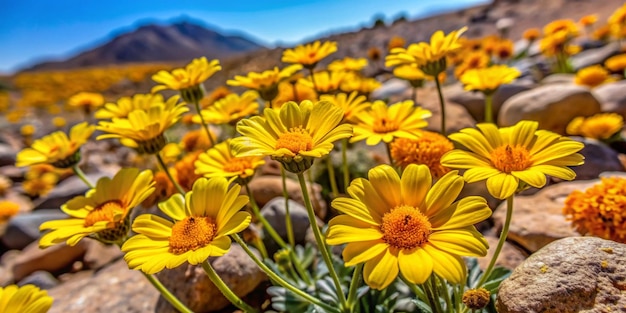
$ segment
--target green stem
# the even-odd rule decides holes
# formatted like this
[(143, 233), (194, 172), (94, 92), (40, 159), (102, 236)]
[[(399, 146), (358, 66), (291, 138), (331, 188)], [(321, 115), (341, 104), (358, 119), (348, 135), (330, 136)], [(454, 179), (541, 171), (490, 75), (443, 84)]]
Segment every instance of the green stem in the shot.
[(409, 282), (406, 278), (401, 275), (400, 276), (401, 280), (407, 285), (416, 296), (420, 300), (425, 303), (429, 302), (429, 300), (427, 294), (422, 289), (418, 288), (416, 284)]
[(240, 245), (244, 250), (261, 269), (272, 281), (292, 292), (292, 293), (310, 303), (318, 306), (329, 312), (339, 313), (339, 311), (335, 308), (312, 296), (305, 292), (292, 285), (275, 273), (270, 269), (251, 251), (247, 245), (237, 234), (229, 236)]
[(493, 114), (493, 93), (485, 93), (485, 112), (484, 121), (487, 123), (494, 123)]
[(174, 185), (178, 192), (183, 195), (185, 194), (185, 191), (171, 174), (167, 166), (159, 153), (156, 153), (155, 155), (159, 164), (170, 180)]
[(434, 78), (435, 80), (439, 98), (440, 103), (441, 117), (441, 131), (442, 135), (446, 136), (446, 121), (445, 104), (441, 88), (441, 83), (440, 83), (438, 75), (437, 74)]
[(327, 169), (329, 178), (329, 181), (331, 189), (331, 198), (334, 199), (338, 197), (338, 189), (337, 185), (335, 172), (334, 167), (331, 156), (329, 154), (326, 158)]
[(298, 178), (302, 192), (305, 205), (307, 212), (317, 245), (328, 268), (329, 274), (334, 282), (338, 298), (340, 301), (340, 306), (345, 309), (346, 305), (346, 299), (342, 289), (340, 281), (334, 268), (330, 254), (324, 241), (323, 236), (317, 224), (315, 212), (314, 211), (309, 196), (308, 190), (304, 176), (302, 173), (297, 173)]
[(288, 240), (291, 247), (295, 247), (295, 238), (293, 230), (292, 222), (290, 214), (289, 201), (289, 195), (286, 184), (286, 172), (283, 166), (280, 166), (281, 170), (282, 184), (283, 196), (285, 200), (285, 222)]
[(437, 312), (444, 313), (444, 311), (441, 306), (441, 302), (439, 300), (439, 295), (437, 283), (436, 278), (436, 274), (433, 273), (429, 279), (428, 279), (430, 283), (432, 293), (434, 302), (436, 309)]
[(207, 259), (205, 262), (202, 262), (202, 267), (206, 272), (208, 277), (227, 299), (233, 304), (244, 312), (260, 312), (247, 304), (236, 295), (224, 282), (213, 268)]
[(431, 308), (435, 313), (440, 313), (437, 311), (436, 300), (430, 287), (428, 279), (427, 281), (420, 285), (424, 291), (425, 294), (427, 298), (429, 304)]
[(204, 129), (210, 141), (212, 147), (216, 146), (215, 145), (215, 141), (213, 137), (210, 132), (209, 127), (204, 118), (201, 112), (200, 106), (198, 101), (195, 101), (194, 104), (197, 112), (199, 116)]
[(356, 266), (352, 274), (352, 278), (351, 283), (349, 288), (347, 301), (349, 312), (354, 312), (354, 309), (357, 302), (357, 291), (361, 284), (363, 265), (363, 263)]
[(193, 311), (188, 308), (175, 296), (154, 276), (140, 271), (150, 282), (161, 294), (175, 309), (182, 313), (193, 313)]
[(342, 157), (343, 179), (343, 189), (347, 194), (347, 189), (349, 185), (350, 181), (350, 177), (349, 166), (347, 159), (348, 142), (348, 138), (345, 138), (341, 140), (342, 146)]
[(253, 242), (255, 246), (259, 251), (261, 255), (264, 259), (269, 257), (268, 253), (262, 238), (260, 237), (256, 237), (255, 235), (255, 239), (254, 237)]
[(495, 265), (497, 259), (506, 241), (508, 234), (513, 211), (513, 204), (514, 194), (507, 198), (507, 210), (505, 220), (496, 249), (492, 257), (488, 266), (484, 272), (479, 282), (475, 288), (479, 288), (483, 286), (487, 279), (490, 275)]
[(444, 300), (446, 304), (446, 308), (445, 312), (452, 312), (454, 311), (453, 304), (450, 297), (449, 292), (448, 285), (443, 279), (438, 277), (439, 276), (434, 275), (434, 277), (440, 287)]
[(72, 165), (72, 169), (76, 176), (77, 176), (90, 188), (94, 188), (94, 185), (89, 181), (84, 173), (76, 163), (73, 167)]

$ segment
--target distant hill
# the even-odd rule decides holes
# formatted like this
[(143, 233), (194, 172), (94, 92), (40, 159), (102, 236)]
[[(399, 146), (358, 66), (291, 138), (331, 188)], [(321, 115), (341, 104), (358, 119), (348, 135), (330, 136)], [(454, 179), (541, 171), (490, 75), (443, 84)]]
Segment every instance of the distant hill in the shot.
[(145, 62), (169, 62), (182, 61), (186, 62), (193, 58), (203, 56), (210, 58), (225, 58), (265, 48), (262, 45), (242, 36), (235, 36), (225, 35), (190, 22), (181, 22), (176, 24), (166, 25), (157, 25), (153, 24), (140, 27), (133, 31), (119, 35), (108, 42), (63, 61), (55, 61), (39, 63), (25, 70), (51, 70), (115, 64)]

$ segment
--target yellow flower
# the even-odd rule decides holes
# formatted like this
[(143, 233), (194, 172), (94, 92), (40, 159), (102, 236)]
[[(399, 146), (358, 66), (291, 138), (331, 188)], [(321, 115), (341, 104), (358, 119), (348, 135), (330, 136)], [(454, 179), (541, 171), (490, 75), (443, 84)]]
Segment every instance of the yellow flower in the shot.
[(508, 67), (507, 65), (495, 65), (487, 68), (471, 69), (466, 71), (460, 78), (461, 82), (465, 85), (465, 90), (478, 90), (483, 92), (486, 94), (493, 94), (501, 85), (510, 83), (520, 76), (521, 72), (515, 68)]
[(151, 91), (153, 93), (168, 89), (180, 91), (186, 89), (195, 87), (201, 84), (218, 71), (222, 69), (219, 63), (219, 60), (213, 60), (209, 62), (206, 57), (192, 59), (192, 62), (186, 65), (185, 68), (178, 68), (174, 69), (170, 72), (163, 70), (152, 76), (152, 79), (161, 85), (154, 86)]
[(10, 313), (12, 312), (16, 313), (20, 312), (27, 313), (47, 313), (53, 303), (53, 298), (48, 295), (47, 291), (43, 290), (31, 284), (29, 284), (19, 287), (16, 285), (9, 285), (5, 287), (0, 287), (0, 312)]
[(12, 201), (4, 200), (0, 200), (0, 224), (5, 223), (19, 212), (19, 204)]
[(25, 137), (29, 137), (33, 135), (36, 131), (36, 129), (34, 125), (30, 124), (24, 124), (20, 129), (20, 134)]
[(388, 107), (383, 101), (375, 101), (370, 110), (360, 112), (357, 116), (359, 120), (354, 129), (354, 135), (349, 142), (355, 142), (366, 139), (366, 144), (372, 146), (378, 144), (381, 140), (388, 144), (395, 138), (402, 138), (417, 139), (421, 134), (420, 130), (428, 125), (425, 119), (431, 116), (431, 112), (420, 107), (415, 107), (413, 101), (409, 100), (393, 104)]
[(560, 32), (565, 32), (568, 38), (576, 37), (579, 33), (578, 27), (574, 21), (569, 19), (562, 19), (556, 20), (551, 22), (545, 26), (543, 30), (545, 36), (549, 36), (554, 35)]
[(604, 83), (612, 81), (611, 77), (609, 72), (600, 65), (594, 65), (579, 70), (576, 74), (574, 82), (579, 85), (583, 85), (587, 86), (591, 88), (596, 87)]
[(80, 159), (79, 148), (85, 144), (95, 129), (95, 125), (89, 125), (86, 121), (72, 127), (70, 131), (69, 138), (63, 131), (58, 131), (34, 141), (30, 148), (26, 148), (19, 152), (17, 156), (16, 166), (20, 167), (43, 163), (47, 163), (60, 168), (66, 168), (74, 166)]
[(354, 72), (347, 72), (340, 84), (340, 90), (344, 92), (349, 93), (355, 91), (359, 92), (359, 94), (367, 96), (382, 85), (379, 81), (374, 78), (366, 77)]
[(601, 178), (601, 182), (589, 188), (583, 192), (575, 190), (566, 198), (563, 213), (581, 235), (591, 235), (622, 243), (626, 243), (626, 204), (626, 196), (623, 191), (626, 190), (626, 179), (618, 177), (611, 177), (609, 178)]
[(193, 185), (201, 176), (195, 173), (195, 168), (194, 163), (197, 161), (198, 157), (202, 152), (200, 151), (194, 151), (187, 154), (180, 160), (175, 164), (173, 169), (171, 172), (175, 179), (184, 190), (187, 191), (191, 190)]
[[(213, 105), (201, 111), (202, 116), (205, 122), (209, 124), (235, 124), (241, 119), (248, 116), (258, 114), (259, 105), (256, 101), (259, 95), (255, 90), (250, 90), (245, 92), (240, 96), (236, 94), (230, 94), (221, 99), (216, 101)], [(194, 116), (193, 123), (201, 123), (200, 116)]]
[(199, 155), (197, 160), (194, 164), (196, 174), (202, 175), (207, 178), (219, 177), (240, 179), (243, 184), (253, 176), (257, 168), (265, 163), (263, 156), (248, 156), (238, 157), (233, 155), (230, 146), (230, 138), (203, 153)]
[(194, 183), (192, 190), (183, 196), (179, 194), (174, 195), (166, 201), (159, 204), (159, 208), (174, 221), (150, 214), (144, 214), (137, 217), (132, 226), (133, 231), (139, 234), (127, 240), (122, 247), (122, 251), (126, 253), (124, 257), (131, 269), (140, 270), (148, 274), (153, 274), (159, 272), (165, 268), (175, 268), (187, 262), (193, 265), (200, 264), (210, 257), (221, 256), (227, 253), (232, 242), (228, 236), (242, 231), (247, 228), (251, 220), (250, 214), (239, 210), (248, 203), (248, 196), (239, 195), (241, 187), (236, 185), (229, 189), (229, 184), (226, 179), (218, 177), (211, 179), (201, 178)]
[(330, 102), (326, 101), (313, 102), (306, 100), (299, 104), (292, 102), (287, 102), (278, 110), (266, 108), (264, 112), (264, 117), (256, 116), (241, 120), (237, 126), (237, 131), (244, 136), (232, 139), (231, 145), (235, 155), (240, 156), (266, 155), (282, 163), (287, 170), (294, 172), (302, 172), (310, 167), (315, 159), (328, 154), (333, 148), (333, 143), (338, 140), (352, 136), (352, 126), (348, 124), (340, 124), (344, 115), (342, 109)]
[(87, 113), (89, 113), (103, 105), (105, 100), (103, 96), (98, 93), (85, 92), (81, 92), (76, 94), (68, 99), (69, 106), (80, 109)]
[(509, 59), (509, 58), (513, 56), (514, 48), (514, 43), (509, 39), (501, 39), (499, 40), (498, 40), (494, 48), (494, 55), (498, 57), (498, 59), (503, 60)]
[(626, 69), (626, 54), (621, 54), (609, 58), (605, 61), (604, 66), (612, 72), (618, 72), (623, 74)]
[(331, 102), (342, 109), (344, 113), (343, 122), (354, 124), (357, 122), (356, 116), (362, 111), (368, 109), (371, 105), (371, 103), (367, 102), (367, 97), (357, 94), (359, 93), (355, 91), (349, 94), (343, 93), (339, 93), (335, 95), (322, 95), (319, 100)]
[(602, 113), (587, 117), (577, 117), (569, 123), (566, 129), (567, 134), (572, 135), (578, 135), (599, 140), (606, 140), (610, 138), (621, 131), (624, 125), (622, 116), (615, 113)]
[(386, 58), (385, 66), (389, 67), (398, 65), (413, 64), (418, 66), (427, 74), (433, 76), (437, 75), (445, 70), (446, 66), (446, 58), (449, 54), (463, 48), (459, 42), (459, 38), (464, 32), (468, 28), (464, 27), (459, 30), (451, 32), (450, 34), (446, 35), (440, 30), (436, 32), (431, 36), (430, 43), (425, 42), (415, 43), (408, 46), (408, 48), (394, 48)]
[(267, 70), (261, 73), (249, 72), (247, 76), (235, 76), (233, 80), (228, 80), (227, 84), (231, 86), (241, 86), (258, 91), (262, 99), (269, 101), (273, 100), (276, 96), (278, 92), (278, 84), (289, 79), (291, 77), (303, 67), (297, 63), (280, 70), (277, 66), (272, 70)]
[(313, 89), (313, 88), (302, 84), (302, 83), (299, 79), (294, 82), (284, 82), (278, 85), (278, 89), (279, 91), (277, 96), (272, 102), (272, 108), (280, 108), (285, 102), (293, 101), (298, 103), (304, 100), (308, 100), (315, 101), (318, 99), (317, 93)]
[(522, 36), (522, 37), (528, 41), (534, 41), (538, 39), (541, 35), (541, 33), (539, 29), (537, 28), (532, 28), (525, 30)]
[(591, 26), (597, 22), (598, 18), (599, 17), (595, 14), (590, 14), (592, 15), (587, 15), (580, 18), (579, 23), (584, 26), (587, 27)]
[(610, 26), (611, 31), (615, 37), (619, 38), (623, 37), (623, 29), (626, 24), (626, 3), (615, 10), (608, 20), (608, 23)]
[(459, 78), (467, 71), (471, 69), (485, 68), (489, 65), (490, 61), (490, 56), (482, 51), (473, 51), (464, 56), (463, 62), (457, 67), (456, 67), (454, 72), (456, 77)]
[(47, 195), (51, 190), (55, 187), (59, 180), (59, 176), (54, 173), (47, 172), (37, 176), (33, 175), (28, 175), (27, 179), (22, 183), (22, 187), (25, 193), (30, 196), (35, 197), (39, 196), (39, 197)]
[(303, 85), (315, 89), (319, 93), (331, 93), (339, 90), (341, 84), (349, 73), (346, 72), (319, 71), (313, 74), (313, 76), (308, 76), (298, 81)]
[(389, 41), (387, 46), (387, 50), (390, 51), (394, 49), (395, 48), (403, 48), (406, 44), (406, 40), (402, 37), (395, 35)]
[[(189, 131), (184, 134), (180, 144), (186, 152), (190, 152), (200, 150), (204, 151), (211, 147), (211, 143), (204, 130), (200, 129), (196, 129), (198, 130)], [(216, 139), (215, 134), (212, 133), (212, 137), (213, 135)]]
[(423, 165), (409, 165), (400, 178), (394, 169), (386, 164), (370, 169), (368, 176), (369, 180), (362, 178), (354, 180), (348, 188), (349, 198), (337, 198), (332, 203), (333, 207), (344, 214), (330, 220), (326, 242), (331, 245), (346, 244), (342, 254), (346, 266), (354, 266), (364, 262), (363, 275), (366, 284), (375, 289), (382, 290), (391, 284), (400, 273), (409, 283), (422, 284), (434, 273), (452, 283), (458, 284), (465, 282), (466, 268), (462, 256), (482, 257), (487, 254), (488, 243), (473, 225), (489, 217), (491, 212), (484, 198), (475, 196), (466, 197), (459, 201), (453, 203), (463, 187), (463, 179), (453, 171), (444, 176), (433, 185), (429, 169)]
[(97, 183), (94, 189), (89, 190), (86, 195), (73, 198), (61, 207), (62, 211), (69, 215), (68, 219), (48, 221), (41, 224), (40, 231), (51, 230), (43, 235), (39, 242), (39, 247), (44, 248), (64, 242), (71, 246), (75, 245), (83, 238), (87, 236), (93, 237), (105, 243), (118, 243), (124, 240), (127, 236), (130, 224), (130, 213), (133, 208), (138, 205), (154, 191), (153, 173), (149, 170), (141, 171), (135, 168), (123, 168), (112, 179), (107, 177), (101, 178)]
[[(106, 103), (103, 108), (95, 112), (94, 116), (98, 119), (127, 118), (129, 113), (135, 110), (148, 110), (151, 106), (165, 102), (162, 94), (136, 94), (131, 97), (123, 97), (118, 99), (116, 103)], [(168, 101), (168, 104), (174, 105), (175, 101), (172, 102)], [(170, 98), (171, 101), (174, 98)]]
[(320, 60), (337, 51), (337, 43), (333, 41), (329, 41), (322, 43), (320, 41), (316, 41), (310, 44), (296, 46), (294, 49), (286, 49), (283, 53), (281, 61), (287, 63), (301, 64), (308, 69), (312, 69)]
[(393, 69), (393, 75), (401, 79), (408, 81), (412, 87), (422, 87), (423, 82), (426, 78), (426, 74), (422, 71), (416, 66), (412, 65), (402, 65)]
[(57, 128), (60, 129), (66, 126), (67, 122), (66, 121), (63, 117), (57, 116), (52, 119), (52, 123), (56, 129)]
[(345, 57), (345, 58), (331, 62), (328, 66), (328, 71), (352, 71), (356, 72), (360, 71), (368, 65), (366, 58), (359, 58), (357, 59), (349, 57)]
[(532, 187), (541, 188), (546, 184), (546, 174), (565, 180), (574, 180), (576, 173), (567, 166), (574, 166), (583, 164), (584, 157), (578, 153), (585, 145), (566, 137), (544, 130), (537, 130), (539, 124), (534, 121), (521, 121), (512, 127), (497, 128), (493, 123), (482, 123), (477, 125), (477, 129), (467, 128), (449, 136), (450, 139), (466, 147), (469, 151), (455, 149), (444, 155), (441, 160), (442, 165), (451, 168), (467, 169), (464, 174), (465, 180), (469, 183), (485, 180), (490, 194), (496, 198), (503, 199), (510, 197), (518, 190), (522, 182)]
[(438, 133), (427, 131), (422, 131), (421, 136), (417, 139), (398, 138), (393, 141), (390, 146), (391, 157), (396, 165), (405, 168), (411, 164), (422, 164), (429, 167), (432, 177), (439, 178), (450, 171), (450, 169), (441, 165), (440, 160), (443, 155), (454, 148), (454, 145), (444, 136)]
[(610, 37), (611, 33), (611, 29), (610, 25), (606, 24), (596, 28), (590, 36), (592, 39), (600, 41), (608, 41)]
[(206, 108), (212, 105), (216, 101), (221, 99), (227, 96), (228, 95), (233, 93), (228, 87), (224, 86), (220, 86), (216, 88), (209, 94), (200, 101), (200, 107), (202, 108)]
[(189, 111), (184, 102), (178, 103), (179, 96), (173, 96), (165, 103), (156, 103), (146, 110), (135, 110), (129, 113), (127, 118), (114, 118), (110, 121), (100, 121), (97, 129), (107, 133), (97, 137), (97, 140), (112, 138), (119, 138), (121, 143), (126, 146), (137, 149), (138, 152), (152, 154), (157, 153), (166, 143), (164, 132), (178, 121), (183, 113)]

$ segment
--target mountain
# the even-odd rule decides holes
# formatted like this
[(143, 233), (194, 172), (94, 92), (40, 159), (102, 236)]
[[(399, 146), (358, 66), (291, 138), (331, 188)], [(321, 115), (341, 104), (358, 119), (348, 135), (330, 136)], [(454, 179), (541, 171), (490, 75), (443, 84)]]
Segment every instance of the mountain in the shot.
[(64, 69), (91, 66), (140, 62), (171, 62), (182, 61), (186, 62), (193, 58), (204, 56), (208, 58), (225, 58), (265, 48), (262, 45), (242, 36), (225, 35), (190, 22), (185, 21), (169, 25), (159, 25), (153, 24), (140, 27), (133, 31), (119, 35), (107, 42), (90, 50), (81, 53), (63, 61), (55, 61), (39, 63), (25, 70), (47, 70)]

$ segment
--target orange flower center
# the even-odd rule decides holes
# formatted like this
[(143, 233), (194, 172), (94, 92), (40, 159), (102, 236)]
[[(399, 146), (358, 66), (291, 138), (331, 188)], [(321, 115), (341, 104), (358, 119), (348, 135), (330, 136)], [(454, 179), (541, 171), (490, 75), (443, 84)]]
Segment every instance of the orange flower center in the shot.
[(402, 205), (393, 209), (384, 215), (382, 220), (382, 224), (380, 228), (383, 234), (383, 240), (392, 247), (400, 249), (412, 249), (421, 246), (427, 242), (432, 230), (431, 224), (426, 216), (421, 213), (418, 209), (410, 206)]
[(217, 232), (217, 226), (211, 218), (207, 217), (197, 217), (189, 216), (182, 220), (177, 222), (173, 225), (171, 235), (169, 241), (169, 252), (178, 255), (190, 251), (194, 251), (207, 245), (212, 242)]
[(85, 218), (84, 227), (89, 227), (100, 221), (115, 222), (114, 218), (116, 214), (124, 211), (121, 201), (117, 200), (111, 200), (100, 205), (90, 212)]
[(237, 173), (242, 173), (246, 170), (251, 169), (253, 168), (252, 161), (252, 157), (237, 157), (229, 160), (228, 163), (224, 164), (223, 170), (226, 172)]
[(440, 160), (443, 155), (454, 148), (454, 145), (445, 137), (437, 133), (427, 131), (423, 131), (421, 137), (416, 140), (404, 138), (398, 138), (391, 143), (391, 155), (396, 165), (398, 165), (404, 168), (411, 164), (423, 164), (428, 166), (432, 175), (438, 178), (451, 170), (441, 165)]
[(501, 146), (495, 149), (491, 153), (491, 161), (494, 167), (502, 172), (509, 173), (513, 171), (521, 171), (526, 169), (531, 166), (530, 158), (530, 154), (528, 150), (524, 147), (519, 145), (513, 146), (508, 145), (504, 146)]
[(289, 131), (280, 135), (275, 146), (275, 149), (285, 148), (295, 154), (299, 153), (301, 151), (308, 151), (312, 149), (313, 143), (312, 138), (308, 132), (300, 127), (296, 127), (289, 129)]
[(399, 126), (397, 122), (386, 117), (382, 117), (376, 119), (373, 126), (373, 131), (377, 133), (387, 133), (395, 131), (399, 129)]

